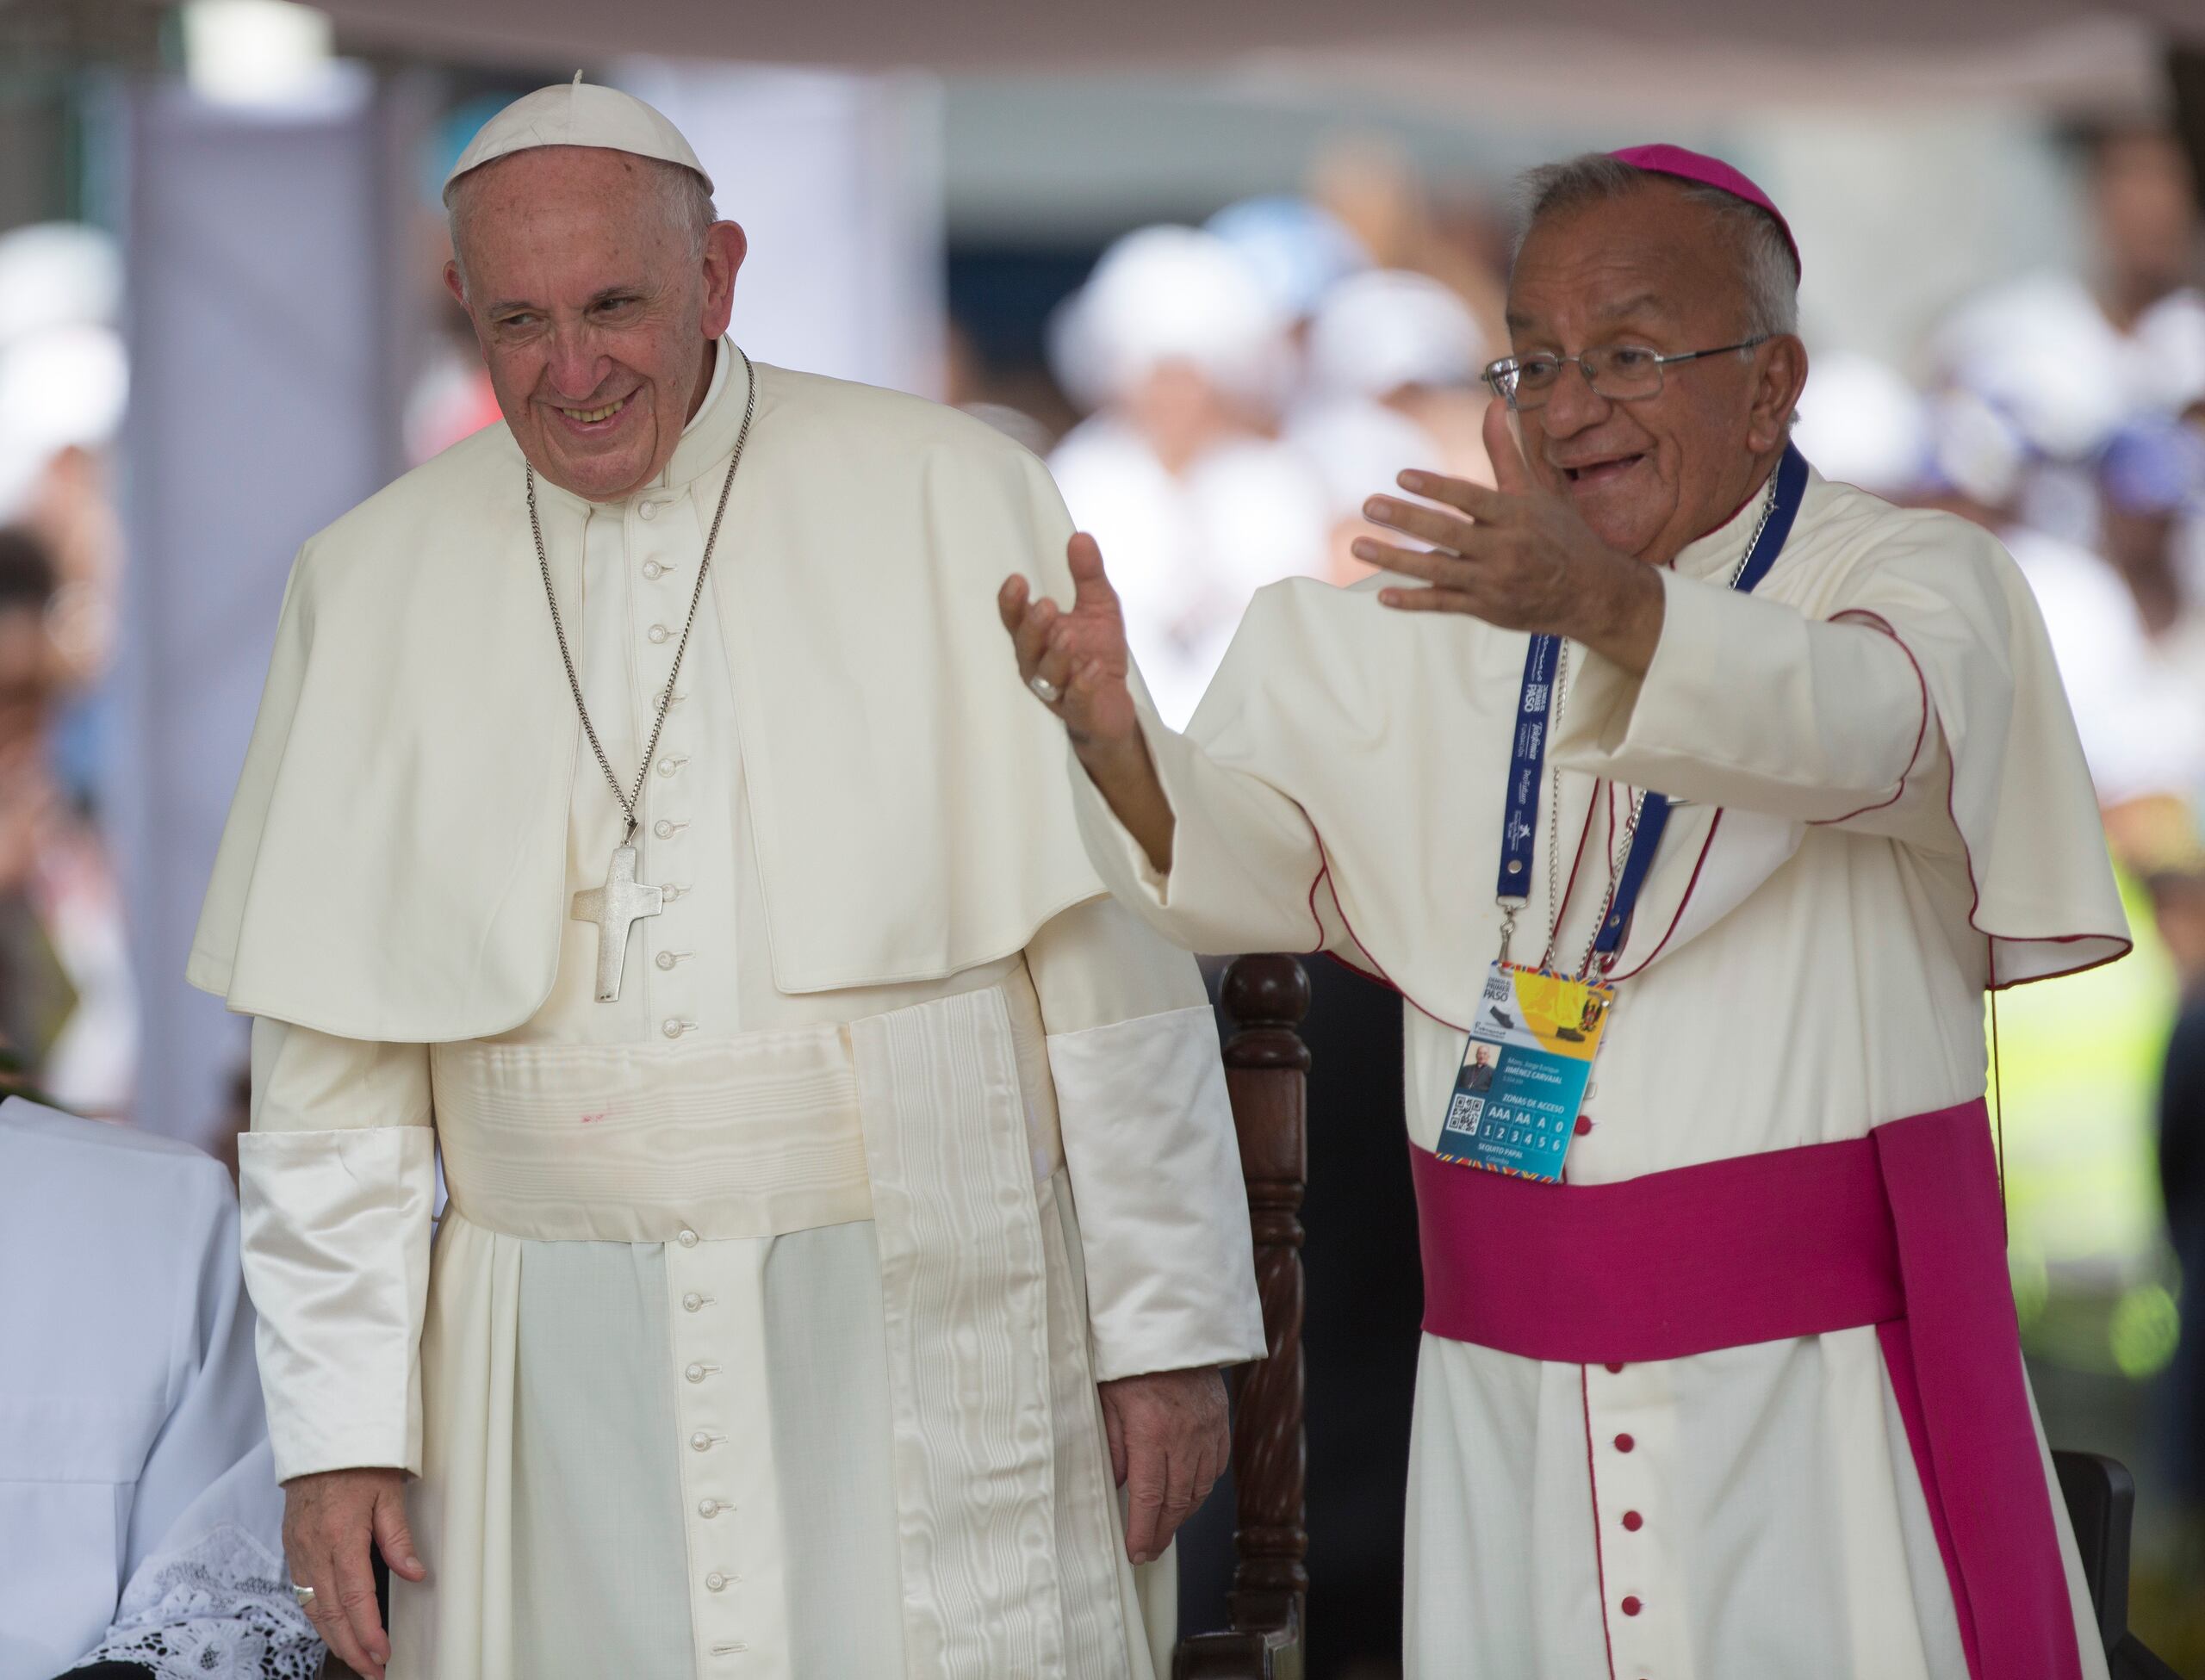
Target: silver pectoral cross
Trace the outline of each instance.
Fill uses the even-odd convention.
[[[612,852],[605,887],[577,892],[572,901],[571,919],[597,925],[599,935],[597,1000],[615,1001],[620,995],[627,945],[634,921],[662,913],[664,889],[640,883],[637,881],[637,852],[634,846],[624,843]]]

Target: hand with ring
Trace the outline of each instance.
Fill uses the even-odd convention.
[[[332,1652],[367,1680],[382,1680],[391,1649],[379,1614],[370,1559],[372,1548],[379,1550],[394,1575],[412,1582],[425,1581],[427,1572],[415,1553],[403,1508],[404,1471],[394,1468],[357,1468],[298,1477],[284,1483],[283,1543],[295,1598]]]
[[[1022,679],[1034,695],[1065,722],[1074,743],[1085,756],[1090,749],[1113,750],[1139,741],[1139,728],[1127,680],[1131,665],[1122,609],[1105,573],[1099,547],[1084,532],[1071,538],[1066,552],[1074,584],[1073,604],[1063,611],[1046,595],[1035,599],[1024,576],[1009,577],[998,595],[999,615],[1014,644]]]
[[[1155,770],[1132,697],[1130,654],[1122,608],[1104,570],[1102,555],[1093,537],[1082,532],[1069,539],[1067,558],[1074,587],[1072,605],[1065,611],[1046,595],[1035,599],[1024,576],[1012,575],[999,591],[998,612],[1014,646],[1021,677],[1031,691],[1061,720],[1086,773],[1159,869],[1168,871],[1176,819]]]

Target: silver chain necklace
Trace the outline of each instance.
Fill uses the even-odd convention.
[[[610,1001],[618,998],[630,932],[635,921],[662,912],[666,890],[637,880],[637,854],[632,841],[639,824],[640,801],[671,704],[700,602],[705,582],[755,410],[756,381],[750,360],[740,349],[748,394],[743,418],[711,523],[683,628],[632,792],[624,788],[612,766],[587,708],[556,598],[541,527],[532,464],[525,469],[527,511],[555,635],[582,728],[626,821],[623,839],[612,855],[605,886],[574,895],[572,918],[596,924],[599,931],[598,1000]]]

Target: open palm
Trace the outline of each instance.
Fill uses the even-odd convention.
[[[1021,677],[1064,722],[1076,745],[1105,747],[1131,742],[1140,729],[1129,686],[1130,658],[1121,605],[1107,576],[1099,547],[1092,537],[1082,532],[1071,537],[1066,555],[1075,589],[1072,605],[1064,610],[1047,596],[1034,599],[1026,579],[1013,574],[999,592],[999,613],[1016,648]]]

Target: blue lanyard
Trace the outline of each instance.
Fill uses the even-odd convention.
[[[1543,634],[1531,638],[1526,653],[1504,803],[1504,817],[1497,896],[1504,904],[1525,902],[1537,827],[1540,785],[1550,728],[1553,680],[1560,650],[1559,637]],[[1611,958],[1619,948],[1659,846],[1670,809],[1667,797],[1650,790],[1644,795],[1634,839],[1593,948],[1599,956]],[[1764,524],[1730,587],[1750,593],[1765,576],[1785,546],[1804,496],[1809,466],[1795,445],[1788,445],[1776,469],[1774,499]]]

